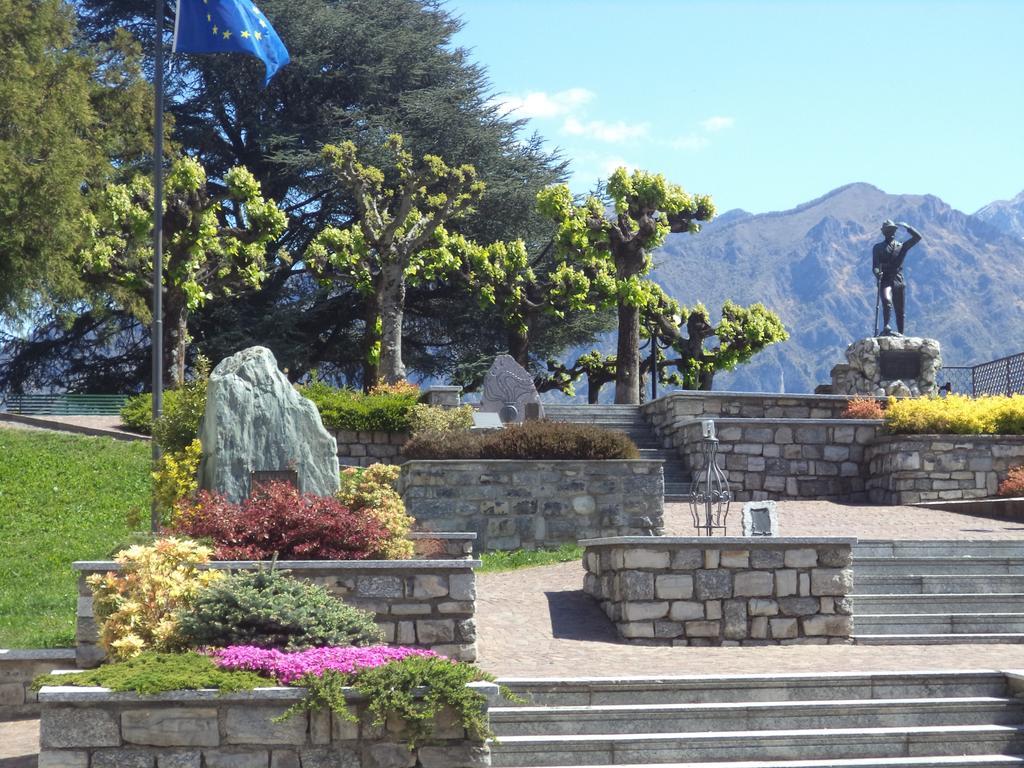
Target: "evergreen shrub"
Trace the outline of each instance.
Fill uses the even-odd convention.
[[[406,384],[378,386],[368,394],[349,389],[333,387],[315,378],[310,384],[299,387],[300,393],[316,404],[325,428],[338,431],[371,431],[400,432],[409,431],[411,413],[419,398],[419,389],[413,385]]]
[[[625,433],[589,425],[543,420],[508,426],[498,430],[482,432],[424,432],[412,437],[402,448],[402,455],[409,459],[498,459],[521,460],[571,460],[636,459],[640,455],[635,445]]]
[[[175,532],[213,541],[217,558],[224,560],[270,560],[275,554],[282,560],[360,560],[378,558],[389,538],[385,527],[372,516],[350,510],[337,499],[302,493],[288,483],[270,483],[257,487],[252,496],[240,503],[229,502],[223,495],[203,490],[189,503],[184,505],[172,528]]]
[[[333,646],[368,645],[379,642],[382,636],[372,613],[347,605],[330,594],[325,588],[292,577],[285,572],[274,569],[238,572],[199,592],[189,610],[179,616],[179,630],[184,641],[191,647],[223,647],[238,645],[295,650],[329,645]]]

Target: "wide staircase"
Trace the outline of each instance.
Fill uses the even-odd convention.
[[[1024,541],[862,541],[854,547],[854,622],[856,643],[861,644],[1014,643],[1024,642]]]
[[[661,678],[502,681],[527,703],[491,709],[492,724],[500,741],[492,747],[493,766],[508,768],[537,768],[544,766],[666,768],[821,768],[825,766],[871,768],[962,766],[1024,766],[1024,704],[1012,697],[1010,677],[998,672],[931,672],[927,673],[849,673]]]
[[[544,414],[547,419],[594,425],[625,432],[639,448],[641,458],[664,460],[665,496],[667,501],[681,501],[689,499],[690,477],[684,467],[683,460],[675,449],[665,448],[653,428],[636,405],[576,405],[544,404]]]

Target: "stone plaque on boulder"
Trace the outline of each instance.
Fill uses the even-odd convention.
[[[862,339],[850,345],[846,351],[847,363],[835,366],[832,370],[832,393],[839,395],[893,396],[902,397],[938,394],[936,379],[942,364],[940,347],[938,340],[915,337],[881,336]]]
[[[251,347],[223,360],[216,366],[209,379],[206,408],[200,428],[203,453],[199,473],[199,487],[225,494],[232,502],[239,502],[250,495],[253,473],[296,471],[299,491],[326,496],[336,493],[340,485],[336,440],[323,426],[319,412],[313,403],[300,395],[280,370],[272,353],[264,347]]]
[[[520,423],[525,419],[526,403],[536,403],[539,409],[539,418],[543,418],[543,407],[531,376],[512,356],[505,354],[497,357],[485,377],[480,409],[484,412],[497,413],[503,423]]]

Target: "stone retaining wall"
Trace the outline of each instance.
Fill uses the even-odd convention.
[[[881,420],[840,420],[734,419],[715,419],[719,441],[719,465],[726,473],[737,500],[788,499],[830,499],[861,500],[865,498],[866,481],[865,448],[874,441],[882,425]],[[700,421],[694,421],[682,426],[681,433],[685,441],[682,455],[695,474],[703,467]]]
[[[478,551],[556,547],[562,544],[599,536],[659,535],[663,532],[664,488],[662,461],[649,460],[605,460],[585,461],[459,460],[438,461],[412,460],[403,464],[399,486],[409,514],[415,518],[417,530],[454,531],[476,531]]]
[[[36,693],[30,690],[31,683],[37,676],[75,665],[75,649],[0,649],[0,721],[24,718],[35,716],[40,712]]]
[[[852,603],[847,596],[853,590],[852,546],[854,538],[787,538],[757,539],[734,537],[667,537],[655,540],[631,537],[584,540],[585,591],[596,599],[624,639],[642,644],[697,646],[848,643],[853,633]]]
[[[374,612],[386,643],[427,648],[457,660],[474,661],[477,656],[475,614],[476,589],[474,569],[480,561],[461,559],[455,560],[364,561],[294,561],[278,563],[279,568],[290,571],[295,576],[323,586],[346,603]],[[76,637],[76,659],[79,667],[97,666],[103,658],[92,609],[92,595],[84,579],[90,574],[117,570],[118,565],[111,561],[87,561],[72,564],[79,575],[79,590]],[[212,568],[236,570],[269,567],[270,563],[247,561],[223,561],[210,564]]]
[[[403,460],[400,454],[401,447],[407,442],[410,436],[408,432],[393,432],[373,431],[369,432],[333,431],[336,440],[339,463],[344,466],[368,466],[375,463],[390,464],[399,464]]]
[[[730,392],[680,391],[673,392],[642,405],[641,410],[658,434],[666,439],[666,447],[683,447],[685,438],[679,433],[687,422],[704,418],[718,419],[731,417],[740,418],[775,419],[839,419],[850,399],[848,396],[825,395],[800,395]],[[886,398],[877,398],[884,404]]]
[[[1024,436],[996,435],[893,435],[879,437],[866,451],[865,461],[868,469],[868,499],[874,503],[905,504],[923,501],[979,498],[995,494],[999,481],[1005,478],[1009,468],[1024,464]]]
[[[469,738],[452,712],[443,712],[436,722],[432,741],[411,752],[405,744],[403,723],[388,721],[385,726],[373,726],[365,700],[350,698],[349,712],[357,719],[354,723],[326,710],[298,714],[279,724],[271,721],[302,697],[301,688],[272,688],[222,695],[215,691],[181,691],[145,697],[129,693],[114,693],[102,688],[46,687],[40,691],[41,708],[39,768],[284,768],[340,766],[347,768],[478,768],[491,765],[489,746]],[[472,684],[492,702],[497,697],[497,687],[487,682]]]

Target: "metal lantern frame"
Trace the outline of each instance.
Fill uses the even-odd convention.
[[[719,442],[715,434],[714,421],[704,421],[703,426],[702,452],[704,462],[701,471],[695,475],[691,488],[689,503],[694,525],[699,535],[713,536],[716,529],[725,532],[727,519],[732,497],[732,493],[725,472],[718,466],[717,457]]]

